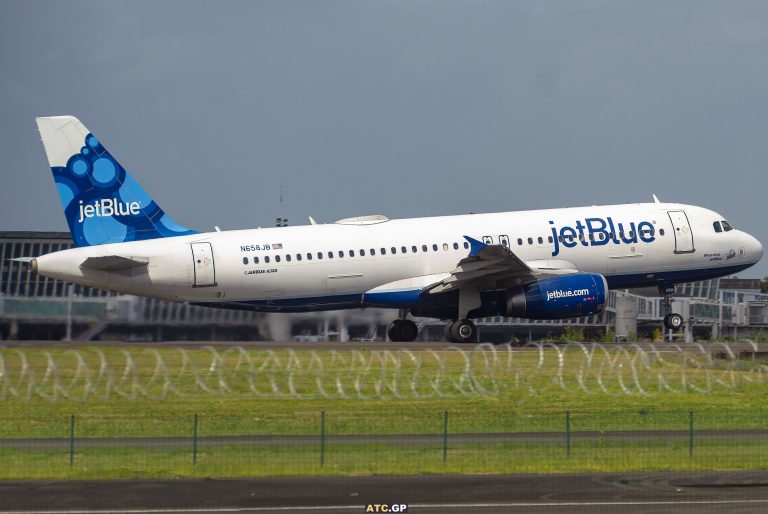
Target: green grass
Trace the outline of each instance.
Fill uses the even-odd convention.
[[[191,438],[189,448],[125,447],[76,448],[74,465],[70,468],[67,443],[57,452],[40,449],[0,447],[0,478],[100,478],[407,473],[474,473],[720,469],[763,469],[768,461],[768,440],[697,442],[693,460],[688,457],[687,442],[669,446],[642,439],[628,442],[574,442],[567,460],[563,444],[518,443],[459,445],[449,446],[447,463],[442,462],[443,411],[449,411],[448,433],[564,432],[566,411],[570,411],[572,431],[687,430],[692,411],[696,430],[768,429],[768,391],[759,366],[744,362],[724,371],[722,362],[686,361],[672,354],[663,362],[648,363],[637,377],[630,376],[627,365],[603,377],[608,393],[601,391],[594,372],[582,374],[589,395],[579,386],[578,371],[584,363],[578,352],[566,352],[563,372],[559,375],[555,351],[548,351],[542,364],[535,353],[514,354],[514,362],[494,367],[496,393],[459,395],[462,382],[466,380],[464,357],[453,352],[443,355],[443,370],[432,356],[422,363],[415,389],[422,397],[431,394],[430,379],[441,373],[446,397],[365,399],[316,396],[317,368],[310,368],[309,352],[250,352],[254,361],[265,365],[261,372],[248,373],[241,353],[222,352],[213,372],[211,354],[205,350],[188,351],[187,357],[172,349],[158,350],[173,382],[171,391],[163,381],[150,380],[158,366],[156,355],[141,349],[131,349],[136,379],[143,391],[132,400],[113,393],[105,400],[106,383],[97,376],[101,358],[95,349],[84,352],[86,369],[71,352],[49,351],[59,366],[59,384],[67,384],[74,398],[82,398],[88,386],[81,377],[88,372],[94,385],[88,398],[80,402],[63,398],[48,377],[45,349],[26,349],[28,365],[41,389],[27,400],[9,394],[9,386],[21,391],[26,383],[20,380],[21,358],[11,350],[1,350],[0,385],[0,438],[68,438],[71,414],[76,418],[75,438],[126,437],[191,437],[194,414],[199,415],[199,435],[308,435],[320,437],[320,412],[325,411],[325,434],[435,434],[435,442],[421,446],[382,444],[327,444],[324,467],[319,466],[319,445],[296,445],[201,447],[196,467],[191,465]],[[369,352],[351,353],[320,351],[315,353],[323,362],[323,380],[354,392],[357,377],[363,394],[373,396],[378,380],[407,391],[416,366],[403,359],[399,376],[393,367],[377,367],[378,373],[364,372]],[[291,358],[302,367],[294,385],[306,398],[248,396],[249,379],[264,391],[271,376],[284,392],[287,381],[285,369]],[[101,348],[105,361],[120,378],[126,361],[121,349]],[[593,369],[627,358],[620,351],[594,354]],[[477,354],[473,377],[490,389],[492,385]],[[648,394],[622,394],[620,379],[630,385],[639,383]],[[221,369],[232,392],[222,392],[216,380]],[[659,387],[659,370],[678,392]],[[686,371],[687,388],[676,378],[682,368]],[[123,393],[132,391],[123,381]],[[190,370],[198,368],[198,381]]]

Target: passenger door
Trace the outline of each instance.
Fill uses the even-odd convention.
[[[193,287],[207,287],[216,286],[214,257],[212,251],[211,243],[205,242],[191,243],[193,260],[194,278]]]
[[[695,251],[692,231],[685,211],[667,211],[672,224],[675,238],[675,253],[691,253]]]

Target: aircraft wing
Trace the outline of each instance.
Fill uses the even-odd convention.
[[[141,257],[127,257],[116,255],[108,255],[110,256],[89,257],[84,260],[79,267],[103,271],[113,271],[124,270],[136,267],[148,265],[149,259]]]
[[[422,292],[430,294],[442,293],[460,288],[471,284],[481,290],[500,289],[531,281],[537,278],[543,278],[554,275],[570,274],[579,272],[574,265],[568,261],[557,259],[540,260],[527,262],[522,260],[507,247],[500,245],[489,245],[468,236],[464,236],[471,246],[470,255],[459,262],[457,267],[447,277],[424,288]]]

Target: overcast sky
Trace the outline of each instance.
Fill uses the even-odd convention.
[[[169,214],[182,224],[201,230],[271,226],[279,212],[279,188],[285,187],[285,213],[291,224],[304,224],[309,214],[322,221],[378,212],[396,218],[428,215],[649,201],[653,192],[663,200],[703,205],[723,213],[732,223],[768,243],[768,2],[678,1],[383,1],[107,2],[3,0],[0,9],[0,230],[66,230],[66,224],[34,123],[35,115],[77,115]],[[740,276],[768,276],[766,260]]]

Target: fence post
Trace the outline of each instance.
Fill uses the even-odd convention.
[[[694,436],[694,414],[691,410],[689,413],[689,458],[692,458],[693,454]]]
[[[566,424],[566,458],[569,459],[571,452],[571,439],[570,416],[570,411],[566,411],[566,420],[565,418]]]
[[[197,448],[198,426],[198,415],[196,414],[194,415],[193,434],[193,445],[192,451],[193,449],[192,462],[193,466],[196,465],[197,455]]]
[[[321,411],[320,435],[320,467],[324,466],[325,442],[325,412]]]
[[[71,414],[70,423],[69,446],[69,464],[71,468],[73,466],[74,458],[74,444],[75,422],[75,416]]]
[[[445,465],[447,458],[447,452],[448,430],[448,412],[447,409],[444,413],[443,436],[443,462]]]

